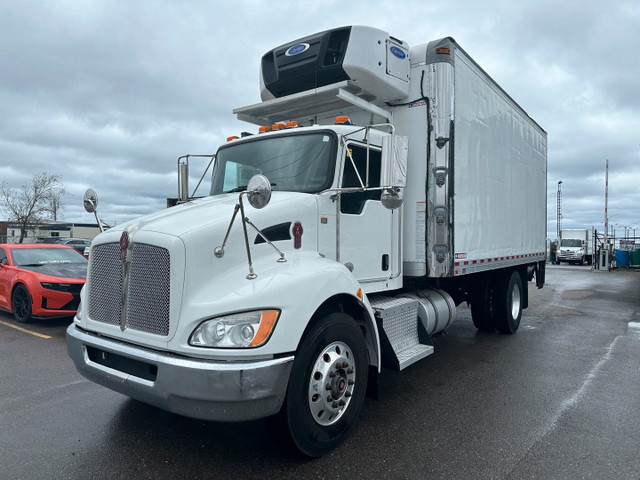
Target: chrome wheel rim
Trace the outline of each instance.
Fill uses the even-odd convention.
[[[511,303],[512,303],[511,313],[514,320],[517,319],[520,311],[521,299],[520,290],[517,284],[514,284],[512,292],[512,296],[511,294],[512,299]]]
[[[330,426],[339,420],[347,410],[355,388],[356,370],[353,354],[350,348],[344,342],[334,342],[329,345],[320,353],[315,362],[310,376],[308,394],[308,402],[311,414],[317,424],[323,426]]]

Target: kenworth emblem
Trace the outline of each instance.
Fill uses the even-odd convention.
[[[300,249],[301,247],[301,240],[303,233],[303,228],[301,222],[295,222],[292,231],[294,238],[294,248],[296,249]]]
[[[127,231],[123,231],[119,241],[120,255],[120,261],[122,262],[126,262],[127,252],[130,243],[129,236]]]
[[[307,43],[301,43],[299,44],[294,45],[285,51],[285,56],[293,56],[302,53],[310,48],[310,45]]]

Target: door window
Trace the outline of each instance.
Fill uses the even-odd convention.
[[[361,188],[367,181],[367,148],[359,145],[349,144],[348,151],[351,155],[347,153],[345,157],[342,184],[342,188]],[[348,192],[341,194],[341,204],[340,209],[342,213],[349,214],[361,214],[366,200],[375,200],[379,201],[381,197],[381,190],[368,190],[370,191]],[[381,186],[381,152],[373,149],[369,149],[369,171],[368,184],[369,188]]]

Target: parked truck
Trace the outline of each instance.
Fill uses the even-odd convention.
[[[575,263],[582,265],[586,264],[591,265],[593,261],[594,247],[593,249],[594,237],[592,229],[562,229],[559,241],[559,247],[556,261],[558,265],[562,262]]]
[[[322,32],[276,47],[261,58],[261,102],[234,110],[238,118],[258,126],[258,133],[231,137],[215,154],[209,195],[194,200],[189,194],[187,164],[179,162],[181,199],[179,205],[105,231],[92,242],[87,281],[78,313],[67,332],[68,351],[80,373],[95,382],[151,405],[192,418],[239,422],[268,416],[305,455],[320,456],[340,444],[357,418],[366,393],[373,394],[383,366],[399,371],[433,353],[437,336],[453,322],[458,304],[469,302],[473,321],[478,330],[513,334],[528,303],[528,280],[543,288],[545,268],[547,142],[545,131],[450,37],[412,47],[382,30],[355,25]],[[90,194],[84,205],[93,212],[97,199]]]

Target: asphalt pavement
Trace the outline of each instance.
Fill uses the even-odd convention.
[[[203,479],[207,478],[316,479],[404,478],[503,479],[640,479],[640,272],[592,272],[589,267],[548,265],[546,287],[539,291],[530,283],[530,307],[524,313],[520,330],[512,336],[476,332],[466,305],[458,306],[458,317],[446,334],[435,338],[435,354],[401,372],[384,370],[380,380],[380,400],[366,399],[358,424],[343,446],[322,458],[308,461],[282,449],[273,439],[264,421],[228,424],[197,421],[158,410],[91,383],[78,374],[66,353],[65,330],[71,319],[17,324],[10,315],[0,312],[0,479]]]

